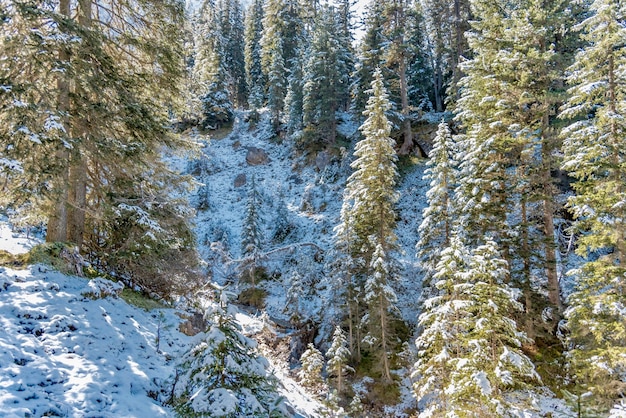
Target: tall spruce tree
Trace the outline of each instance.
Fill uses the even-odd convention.
[[[558,35],[561,22],[569,19],[564,1],[544,2],[531,0],[501,5],[476,0],[472,2],[472,11],[475,17],[468,39],[474,58],[466,62],[461,68],[467,75],[461,80],[462,94],[457,105],[459,118],[467,129],[461,145],[464,155],[460,164],[461,178],[457,196],[462,209],[461,223],[468,233],[469,242],[478,243],[486,232],[492,232],[498,241],[513,273],[519,278],[525,275],[523,287],[529,288],[530,264],[532,260],[540,260],[535,266],[543,268],[550,302],[557,317],[560,310],[560,299],[554,231],[554,200],[555,190],[551,173],[557,167],[553,151],[559,147],[550,115],[555,113],[559,98],[559,79],[566,57],[563,42]],[[511,208],[519,208],[523,220],[509,216]],[[530,245],[530,231],[536,231],[534,237],[539,245]],[[526,273],[518,275],[514,268],[523,264]],[[532,202],[537,211],[536,217],[528,214]],[[512,167],[517,169],[516,176],[512,176]],[[511,232],[521,230],[520,234]]]
[[[356,145],[354,154],[357,158],[351,165],[355,171],[348,179],[344,199],[351,205],[344,214],[343,222],[350,222],[351,226],[343,228],[354,230],[354,242],[350,243],[351,255],[360,269],[358,273],[362,278],[360,299],[367,305],[367,313],[363,320],[367,334],[365,339],[369,344],[372,355],[380,358],[381,372],[384,381],[391,381],[390,362],[392,337],[389,332],[395,300],[395,295],[391,286],[397,276],[393,254],[397,249],[394,206],[399,194],[395,190],[396,179],[398,174],[396,166],[397,156],[393,147],[394,141],[389,136],[392,126],[384,113],[391,107],[383,82],[381,71],[376,69],[370,97],[365,114],[367,118],[360,128],[365,138]]]
[[[453,222],[456,214],[454,208],[454,191],[457,182],[456,153],[456,147],[449,128],[446,122],[442,121],[439,125],[430,155],[429,166],[425,173],[424,179],[430,181],[430,188],[426,194],[428,204],[423,213],[423,219],[418,231],[420,237],[416,246],[418,258],[420,258],[429,276],[433,272],[440,257],[441,249],[449,246],[453,229]]]
[[[273,129],[278,133],[280,126],[281,114],[284,109],[284,102],[287,91],[290,72],[288,68],[291,61],[296,55],[301,36],[302,26],[300,18],[300,8],[297,0],[268,0],[264,7],[263,30],[260,41],[261,49],[261,62],[263,70],[267,78],[267,104],[270,109]]]
[[[264,7],[264,0],[254,0],[247,10],[245,18],[245,67],[246,81],[249,94],[248,101],[251,107],[255,109],[262,107],[265,102],[265,96],[266,80],[261,61],[261,46],[260,42],[263,31]]]
[[[506,398],[507,391],[523,388],[528,388],[528,384],[539,379],[532,362],[521,350],[522,344],[528,341],[526,335],[520,331],[511,316],[514,311],[523,309],[517,299],[520,293],[506,284],[508,274],[506,261],[499,255],[495,242],[487,239],[485,244],[468,253],[457,239],[453,238],[450,247],[444,251],[435,276],[440,293],[427,301],[424,312],[420,315],[420,324],[425,327],[417,341],[419,359],[415,366],[416,374],[420,379],[413,385],[419,398],[425,397],[429,404],[423,415],[448,414],[452,416],[468,416],[473,413],[482,416],[513,416],[515,408],[528,409],[529,402]]]
[[[626,160],[623,155],[626,137],[626,73],[626,50],[624,46],[626,41],[626,5],[619,1],[597,0],[592,3],[590,16],[579,25],[588,44],[579,52],[571,69],[569,79],[571,97],[560,116],[576,121],[563,130],[565,156],[563,166],[577,181],[574,185],[575,195],[568,201],[576,219],[575,227],[580,233],[577,252],[589,258],[581,268],[572,272],[577,280],[575,291],[569,298],[570,305],[566,312],[569,330],[568,345],[572,372],[578,384],[593,393],[594,403],[606,410],[626,393],[623,373],[626,368],[626,323],[624,312],[626,301],[626,215],[624,203],[626,199]]]
[[[345,75],[349,73],[349,64],[346,60],[349,46],[340,44],[341,38],[335,35],[341,31],[337,11],[333,7],[325,6],[320,8],[316,21],[315,28],[304,71],[303,108],[303,119],[306,136],[305,141],[333,145],[336,140],[336,114],[345,96],[343,88],[346,84]]]
[[[0,27],[1,47],[8,58],[0,61],[0,118],[2,122],[0,133],[2,168],[4,193],[15,206],[24,204],[48,218],[47,241],[74,242],[83,251],[86,247],[97,259],[111,248],[128,248],[113,232],[119,223],[145,231],[142,253],[133,255],[130,251],[125,255],[147,260],[157,247],[164,252],[157,258],[173,257],[176,252],[193,252],[191,232],[187,223],[190,213],[181,199],[167,199],[176,188],[180,194],[184,190],[182,178],[160,161],[162,146],[185,147],[189,145],[167,132],[168,112],[179,92],[182,69],[181,29],[183,25],[183,10],[179,2],[139,3],[131,0],[118,2],[116,8],[104,16],[93,1],[46,3],[27,3],[3,0],[0,7],[8,17]],[[119,257],[118,272],[125,274],[124,260],[129,258]],[[153,265],[157,271],[164,264],[160,262]]]

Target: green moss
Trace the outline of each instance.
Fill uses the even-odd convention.
[[[121,293],[121,298],[128,303],[132,305],[142,309],[148,311],[155,309],[162,309],[167,307],[166,305],[149,297],[149,296],[141,292],[136,291],[129,288],[124,288]]]

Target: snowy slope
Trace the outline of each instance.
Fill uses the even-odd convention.
[[[0,371],[0,409],[5,416],[40,416],[44,415],[111,417],[172,416],[171,411],[161,405],[156,399],[164,399],[168,394],[161,393],[165,379],[172,375],[175,358],[187,347],[190,338],[176,331],[178,319],[172,310],[163,310],[164,316],[138,309],[115,297],[93,298],[95,282],[80,278],[66,276],[39,264],[24,270],[0,269]],[[161,352],[157,351],[156,339],[159,326],[164,330],[159,346]]]
[[[0,417],[48,416],[81,417],[175,417],[174,410],[162,404],[169,399],[178,363],[184,352],[197,343],[203,334],[191,338],[178,331],[182,312],[172,309],[155,309],[149,312],[128,304],[118,296],[121,285],[99,278],[90,280],[62,274],[42,264],[19,270],[0,267]],[[269,358],[272,370],[279,378],[282,385],[279,389],[291,411],[298,417],[314,417],[321,406],[289,377],[288,367],[278,359]],[[0,220],[0,242],[4,250],[14,253],[23,253],[38,241],[29,240],[12,231],[5,221]],[[246,335],[255,336],[267,325],[265,319],[239,312],[237,319]]]

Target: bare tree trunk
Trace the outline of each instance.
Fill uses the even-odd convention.
[[[67,212],[68,190],[68,170],[67,166],[69,158],[69,150],[63,144],[59,144],[58,148],[55,154],[61,170],[58,180],[55,186],[54,206],[48,220],[46,239],[47,242],[65,242],[67,235],[67,224],[68,216]],[[71,129],[69,118],[70,104],[70,83],[66,72],[59,71],[57,75],[58,103],[58,110],[62,115],[61,119],[66,132],[69,136]],[[59,5],[59,13],[63,16],[69,18],[71,14],[70,11],[70,0],[60,0]],[[70,58],[69,52],[63,45],[58,52],[59,61],[64,64],[69,62]]]
[[[82,157],[79,150],[75,150],[72,154],[69,176],[69,183],[70,189],[68,211],[68,222],[67,241],[74,243],[81,250],[84,238],[87,182],[87,169],[86,162]],[[78,0],[79,8],[78,21],[82,28],[86,30],[90,28],[92,23],[92,0]],[[87,120],[82,120],[77,124],[76,133],[80,135],[83,141],[88,141],[86,130]]]
[[[548,292],[549,301],[557,310],[557,315],[560,316],[562,309],[562,305],[560,297],[560,287],[557,272],[556,245],[555,246],[554,226],[553,187],[551,177],[552,155],[552,144],[553,138],[549,138],[549,113],[546,108],[543,118],[543,130],[544,134],[542,150],[542,159],[543,163],[542,172],[542,184],[544,196],[543,203],[543,221],[545,245],[545,270],[547,278]]]
[[[381,321],[381,345],[383,365],[383,379],[388,382],[392,382],[392,378],[390,372],[390,368],[387,350],[387,320],[386,305],[384,301],[384,297],[381,290],[379,298],[379,313]]]
[[[533,319],[531,314],[532,306],[532,297],[530,281],[531,274],[530,258],[531,256],[530,251],[528,225],[527,206],[526,201],[522,198],[521,205],[522,226],[521,233],[521,245],[523,262],[522,283],[523,292],[524,294],[526,320],[525,327],[526,333],[529,338],[534,338],[534,330]]]
[[[400,155],[407,155],[413,147],[413,141],[408,98],[408,88],[406,74],[406,59],[403,55],[400,59],[399,66],[400,89],[403,120],[403,128],[404,140],[399,152]]]

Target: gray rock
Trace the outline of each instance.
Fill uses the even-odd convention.
[[[236,176],[234,180],[234,187],[236,188],[241,187],[245,185],[247,181],[247,178],[245,173],[241,173]]]
[[[248,151],[246,157],[246,162],[250,165],[254,166],[268,164],[270,160],[268,155],[262,148],[252,147],[247,147]]]

